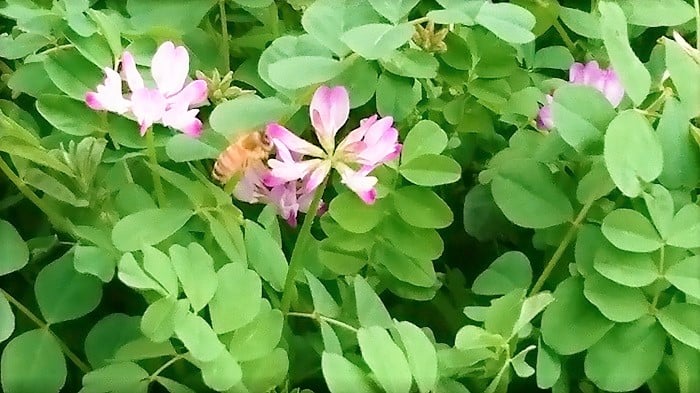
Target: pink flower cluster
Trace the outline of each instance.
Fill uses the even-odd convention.
[[[276,157],[268,161],[268,166],[254,165],[248,169],[234,191],[234,195],[241,200],[253,203],[260,202],[274,204],[280,213],[293,227],[296,223],[297,211],[308,211],[315,190],[326,178],[333,167],[339,174],[342,182],[368,204],[375,203],[377,178],[369,175],[375,168],[396,158],[400,154],[402,146],[398,141],[398,132],[393,126],[393,117],[386,117],[379,119],[377,115],[361,120],[359,127],[349,133],[341,142],[336,145],[336,135],[349,119],[349,98],[347,90],[343,86],[333,87],[322,86],[316,90],[310,105],[310,119],[320,146],[315,145],[299,137],[279,124],[269,124],[266,128],[266,135],[275,147]]]
[[[152,59],[151,66],[151,74],[155,87],[150,87],[144,82],[144,78],[137,69],[133,55],[127,51],[123,53],[121,61],[121,75],[113,69],[104,67],[105,79],[97,88],[95,92],[87,92],[85,99],[87,105],[94,110],[105,110],[135,118],[139,124],[142,136],[155,123],[170,127],[192,136],[199,136],[202,129],[202,122],[196,118],[199,109],[191,109],[207,100],[207,86],[205,81],[201,80],[192,81],[185,86],[189,71],[189,54],[183,46],[176,47],[172,42],[168,41],[160,45]],[[123,81],[126,81],[129,91],[125,96],[123,92]]]
[[[569,79],[570,83],[574,84],[591,86],[601,92],[615,108],[618,106],[624,96],[624,89],[616,73],[611,68],[607,69],[601,69],[596,61],[592,61],[585,64],[579,63],[575,63],[570,67],[569,74]],[[555,127],[551,111],[552,95],[546,95],[547,104],[542,107],[539,112],[536,121],[539,128],[544,129],[550,129]]]

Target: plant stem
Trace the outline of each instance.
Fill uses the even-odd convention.
[[[221,31],[223,40],[222,44],[223,44],[224,69],[229,71],[230,67],[230,59],[229,61],[230,53],[229,42],[230,38],[228,34],[227,22],[227,18],[225,4],[225,0],[219,0],[219,6],[221,25]]]
[[[90,367],[75,354],[68,347],[56,334],[50,330],[48,325],[40,319],[32,312],[20,302],[0,287],[0,295],[4,296],[7,300],[32,321],[41,329],[43,329],[50,333],[57,341],[63,352],[84,374],[90,373]]]
[[[317,215],[319,205],[329,177],[326,177],[316,190],[312,201],[305,217],[292,253],[284,287],[281,300],[281,310],[285,315],[289,311],[292,299],[292,292],[294,291],[296,275],[303,269],[303,264],[302,251],[304,251],[311,235],[311,226]]]
[[[552,256],[545,266],[542,273],[534,285],[530,293],[531,296],[539,292],[547,279],[561,258],[573,239],[581,223],[585,218],[589,210],[592,206],[595,200],[590,200],[582,208],[564,237]]]
[[[61,215],[56,213],[39,198],[11,169],[7,163],[0,156],[0,169],[25,197],[40,209],[48,218],[51,223],[57,228],[65,231],[71,234],[73,233],[72,228],[69,221],[65,220]]]
[[[148,155],[150,159],[152,165],[151,172],[159,207],[165,207],[166,201],[161,178],[159,173],[156,170],[158,163],[156,153],[155,144],[155,140],[152,129],[146,130],[147,145]]]
[[[166,369],[170,366],[172,365],[179,360],[183,358],[183,354],[178,354],[169,360],[160,367],[152,374],[150,375],[149,379],[152,381],[158,376]]]
[[[560,24],[558,20],[554,20],[553,26],[558,33],[569,50],[572,54],[576,52],[576,46],[574,42],[573,42],[568,34],[561,24]]]
[[[329,317],[324,316],[320,314],[316,313],[289,312],[285,315],[307,318],[316,320],[318,322],[323,321],[328,323],[345,329],[357,333],[358,329],[348,324]]]
[[[663,276],[664,271],[665,257],[665,246],[662,245],[659,251],[659,273]],[[654,296],[651,305],[651,309],[655,311],[660,296],[663,291],[664,290],[659,290]]]

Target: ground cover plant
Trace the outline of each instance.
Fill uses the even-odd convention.
[[[7,393],[198,392],[392,393],[607,392],[700,392],[700,7],[697,0],[341,0],[0,0],[0,391]]]

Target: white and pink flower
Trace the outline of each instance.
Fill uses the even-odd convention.
[[[104,69],[106,77],[101,85],[97,86],[96,92],[87,92],[85,99],[87,105],[94,110],[103,110],[131,116],[139,123],[141,135],[144,135],[151,126],[156,123],[171,127],[191,136],[198,136],[202,129],[202,122],[196,118],[199,109],[192,109],[207,100],[207,86],[205,81],[201,80],[192,81],[185,86],[189,71],[189,54],[183,46],[176,47],[172,42],[168,41],[160,45],[152,59],[151,66],[151,75],[156,86],[147,86],[141,73],[137,70],[133,55],[127,51],[123,53],[121,63],[121,76],[114,70],[107,67]],[[125,96],[122,90],[123,79],[128,84],[129,91]]]
[[[569,82],[573,84],[590,86],[596,89],[602,93],[615,108],[621,103],[625,93],[623,86],[613,68],[601,69],[597,61],[592,61],[585,64],[579,63],[572,64],[569,71]],[[552,95],[546,95],[547,103],[539,111],[536,121],[538,127],[542,129],[550,129],[554,127],[554,123],[551,111]]]
[[[376,186],[377,178],[369,175],[375,168],[396,158],[400,154],[401,145],[398,141],[398,132],[393,126],[393,120],[390,116],[380,119],[375,115],[361,121],[359,127],[348,134],[340,143],[336,145],[336,134],[347,121],[349,114],[349,98],[347,90],[342,86],[331,88],[323,86],[316,90],[310,105],[310,119],[321,148],[302,139],[279,124],[269,124],[266,129],[267,136],[277,148],[277,157],[268,161],[270,171],[263,179],[265,186],[274,187],[293,181],[301,181],[304,194],[309,194],[317,188],[329,174],[331,168],[335,168],[340,175],[342,182],[368,204],[373,204],[377,197]]]

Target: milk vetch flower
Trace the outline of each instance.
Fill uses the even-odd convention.
[[[332,88],[323,86],[316,90],[310,105],[310,119],[320,146],[309,143],[275,122],[266,127],[266,134],[277,149],[277,157],[268,161],[270,172],[262,179],[267,186],[274,187],[290,181],[302,181],[303,193],[310,193],[317,188],[329,174],[332,167],[340,174],[342,182],[368,204],[373,204],[377,196],[376,188],[377,178],[369,175],[376,167],[394,159],[400,154],[401,145],[398,141],[398,132],[393,126],[393,117],[380,118],[376,115],[361,120],[359,127],[349,133],[341,142],[336,145],[336,135],[349,118],[349,98],[347,90],[341,86]]]
[[[594,88],[602,93],[614,107],[618,106],[624,96],[624,89],[616,73],[612,68],[602,69],[596,61],[592,61],[585,64],[579,63],[575,63],[570,67],[569,74],[569,83],[577,85],[586,85]],[[542,129],[550,129],[554,127],[554,123],[551,111],[551,104],[553,100],[552,94],[546,96],[547,103],[539,111],[536,121],[538,127]]]
[[[197,80],[186,83],[189,71],[189,54],[185,48],[168,41],[161,44],[152,58],[150,72],[155,85],[147,84],[136,66],[133,55],[127,51],[123,53],[121,61],[121,75],[111,68],[105,67],[105,80],[94,91],[86,94],[85,101],[90,108],[97,110],[105,110],[132,117],[139,123],[141,136],[155,123],[176,129],[192,136],[198,136],[202,129],[202,122],[196,118],[199,109],[192,109],[207,100],[207,86],[205,81]],[[122,80],[125,80],[129,90],[125,96],[122,90]]]

